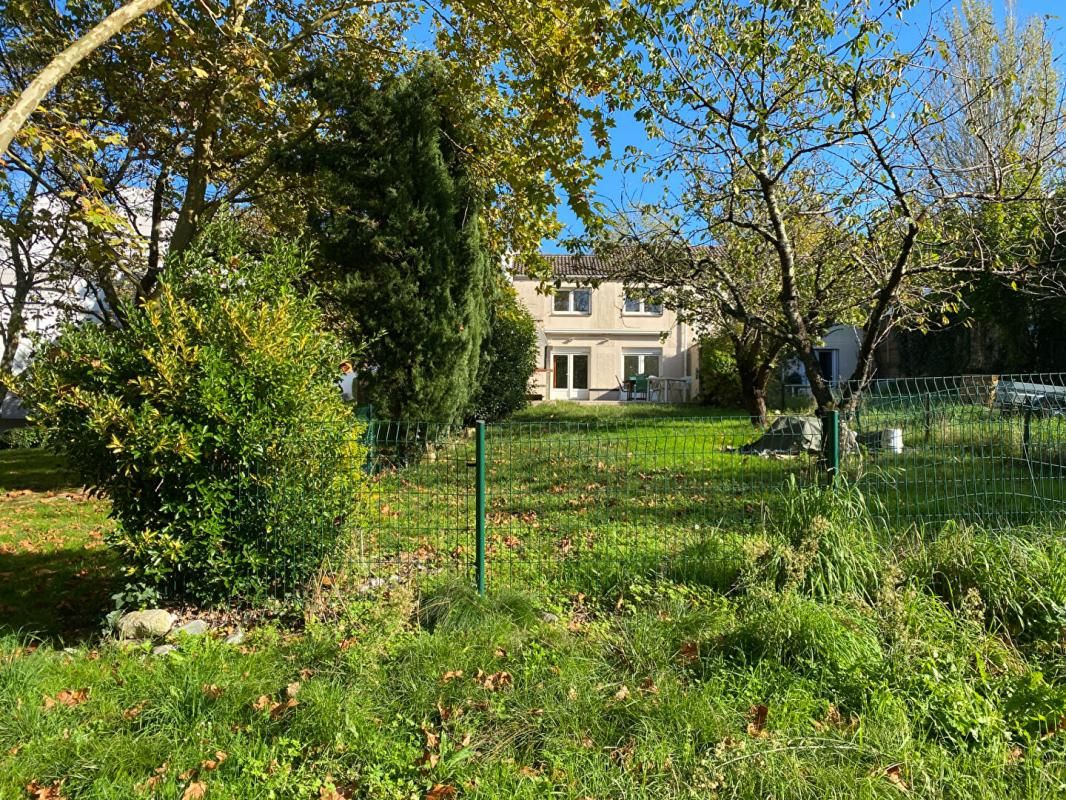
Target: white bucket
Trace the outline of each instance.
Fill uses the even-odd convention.
[[[903,453],[903,429],[893,428],[891,429],[886,429],[882,431],[881,442],[882,449],[897,454]]]

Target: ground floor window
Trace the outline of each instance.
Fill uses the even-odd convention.
[[[648,350],[629,350],[623,351],[622,366],[623,380],[638,375],[661,376],[661,349],[650,349]]]

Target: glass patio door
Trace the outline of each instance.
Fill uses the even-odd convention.
[[[551,395],[552,399],[560,399],[583,400],[589,398],[589,352],[561,352],[555,351],[552,356],[552,388]]]

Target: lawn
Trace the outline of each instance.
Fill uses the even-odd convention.
[[[39,450],[0,450],[0,634],[14,632],[71,641],[97,630],[114,588],[115,565],[103,545],[103,536],[108,526],[106,502],[88,498],[58,459]]]
[[[335,575],[305,608],[301,621],[258,621],[241,644],[225,644],[218,635],[182,640],[169,656],[89,635],[57,608],[65,599],[86,617],[103,614],[77,593],[75,564],[96,564],[101,586],[114,571],[96,546],[107,507],[74,491],[58,463],[39,453],[0,452],[4,483],[5,541],[52,545],[65,568],[31,581],[7,563],[26,554],[2,552],[0,563],[28,588],[7,594],[5,619],[27,620],[0,633],[0,798],[575,798],[1055,798],[1066,794],[1066,549],[1059,530],[1035,527],[998,533],[968,526],[890,530],[874,522],[865,497],[852,489],[788,491],[788,474],[806,470],[802,460],[724,461],[726,443],[751,440],[745,423],[669,419],[574,440],[569,422],[559,429],[528,421],[489,438],[502,490],[490,495],[490,593],[481,600],[468,589],[472,492],[468,491],[472,440],[459,432],[375,478],[374,522],[365,532],[363,557],[389,551],[408,556],[397,580],[367,581],[366,571]],[[746,464],[732,475],[721,464]]]

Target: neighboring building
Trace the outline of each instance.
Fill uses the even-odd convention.
[[[821,346],[815,349],[822,375],[833,388],[837,388],[853,374],[858,361],[858,355],[861,345],[862,329],[848,325],[838,325],[829,329],[824,338]],[[782,367],[782,382],[784,390],[794,396],[810,396],[810,389],[805,370],[798,359],[793,358],[786,361]]]
[[[512,277],[518,296],[538,323],[539,367],[535,375],[533,393],[545,399],[600,400],[626,400],[620,384],[637,374],[686,380],[673,382],[671,400],[681,399],[682,392],[693,400],[698,392],[698,343],[690,326],[677,320],[675,312],[637,298],[627,298],[622,282],[610,279],[608,268],[600,257],[589,256],[549,255],[547,259],[552,268],[555,294],[540,293],[541,281],[519,273]]]

